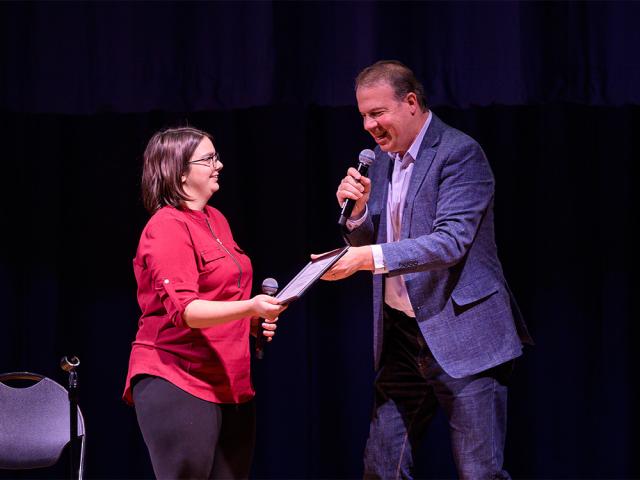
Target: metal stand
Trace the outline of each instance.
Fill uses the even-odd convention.
[[[80,361],[75,355],[70,358],[66,356],[61,359],[60,366],[63,370],[69,373],[68,392],[70,411],[70,439],[71,479],[78,479],[80,475],[79,471],[78,452],[77,444],[78,436],[78,373],[75,369],[80,365]]]

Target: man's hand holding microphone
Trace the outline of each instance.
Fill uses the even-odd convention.
[[[342,228],[346,228],[348,218],[356,220],[361,218],[365,213],[371,190],[371,181],[367,176],[368,168],[376,157],[372,150],[363,150],[359,156],[359,163],[357,168],[352,167],[348,169],[347,174],[340,183],[336,192],[336,197],[341,208],[341,213],[338,223]],[[350,247],[346,254],[342,257],[323,275],[321,279],[332,281],[344,279],[361,270],[375,270],[371,248],[368,246]],[[313,254],[310,258],[314,259],[321,255]]]

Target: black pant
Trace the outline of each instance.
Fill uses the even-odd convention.
[[[142,376],[136,382],[133,389],[133,396],[138,422],[148,449],[155,474],[158,479],[233,479],[248,478],[255,440],[255,406],[253,401],[242,404],[217,404],[200,399],[184,391],[162,378],[151,376]]]

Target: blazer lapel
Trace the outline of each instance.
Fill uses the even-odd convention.
[[[372,189],[381,192],[380,199],[380,217],[376,243],[387,243],[387,202],[389,186],[393,169],[393,161],[386,152],[380,151],[380,156],[376,160],[376,162],[384,162],[372,182]]]
[[[413,211],[413,204],[418,191],[423,182],[435,156],[440,139],[443,124],[435,114],[431,112],[432,118],[418,153],[418,157],[415,162],[405,202],[402,220],[401,234],[400,239],[408,238],[410,233],[411,219]]]

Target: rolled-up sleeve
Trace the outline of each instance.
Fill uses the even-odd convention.
[[[195,251],[193,247],[188,229],[184,222],[177,219],[166,219],[148,226],[141,240],[140,251],[145,265],[149,272],[153,287],[160,298],[174,326],[189,328],[184,319],[184,311],[191,302],[199,298],[198,271]]]

